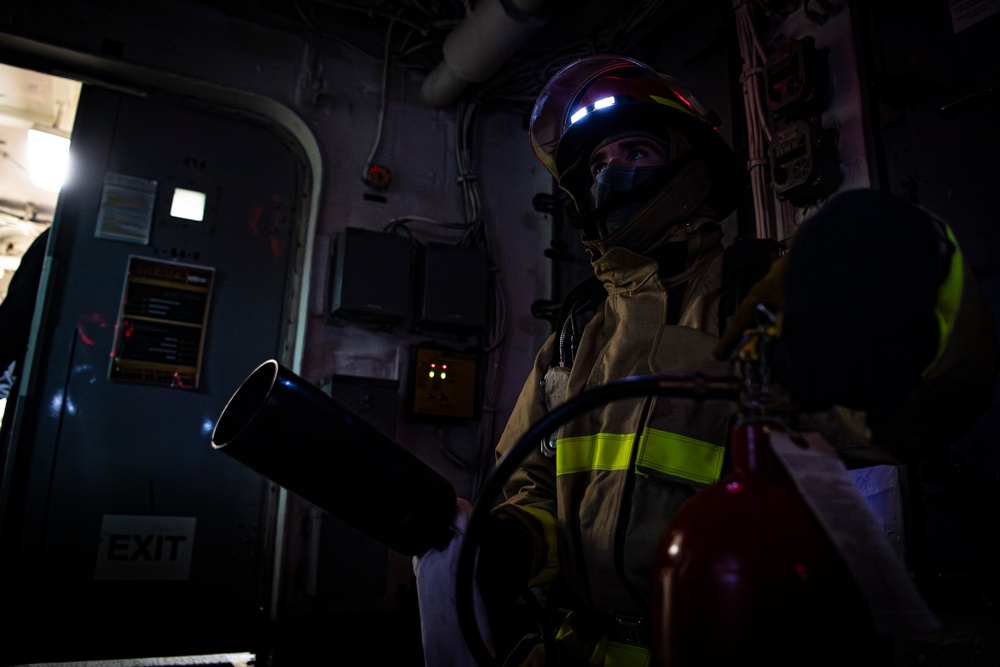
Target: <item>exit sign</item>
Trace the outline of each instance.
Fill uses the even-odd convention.
[[[95,580],[185,580],[189,578],[192,557],[196,517],[137,516],[131,515],[103,515],[94,576]]]

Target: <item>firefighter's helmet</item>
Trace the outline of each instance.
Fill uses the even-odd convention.
[[[531,115],[529,132],[532,149],[537,158],[571,197],[581,213],[588,205],[586,194],[590,186],[589,159],[594,148],[607,137],[633,130],[668,136],[668,127],[680,131],[709,164],[713,181],[712,204],[720,216],[728,215],[737,205],[746,185],[746,169],[737,160],[736,155],[717,129],[719,121],[716,115],[701,105],[679,80],[656,71],[634,59],[615,55],[594,55],[574,61],[555,74],[539,94]]]

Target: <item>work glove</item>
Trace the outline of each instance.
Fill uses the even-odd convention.
[[[719,360],[726,360],[732,357],[744,335],[749,330],[756,329],[761,320],[760,305],[772,313],[777,313],[783,307],[785,299],[785,279],[788,256],[787,252],[775,261],[762,279],[753,285],[739,305],[723,331],[714,349],[714,357]]]
[[[478,663],[469,648],[461,629],[458,617],[456,585],[458,560],[461,551],[472,506],[466,499],[458,498],[452,528],[455,535],[443,550],[432,549],[413,558],[413,569],[416,576],[422,645],[425,667],[477,667]],[[486,647],[493,654],[492,640],[485,608],[477,585],[472,581],[474,607],[477,625]]]

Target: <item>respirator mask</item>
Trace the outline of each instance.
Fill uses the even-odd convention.
[[[593,226],[598,238],[604,238],[622,229],[647,202],[653,190],[649,184],[660,182],[655,177],[664,171],[665,167],[660,165],[645,167],[606,167],[597,174],[590,191],[593,220]]]

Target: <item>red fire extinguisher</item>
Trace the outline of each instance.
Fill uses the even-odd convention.
[[[774,405],[776,396],[767,386],[766,370],[761,370],[760,348],[754,345],[740,356],[758,365],[744,370],[753,385],[743,413],[731,431],[732,471],[685,502],[661,536],[652,563],[652,600],[653,664],[659,667],[735,667],[740,665],[799,666],[892,666],[893,639],[877,634],[869,606],[854,578],[772,448],[772,439],[779,434],[806,448],[809,443],[790,430]]]

